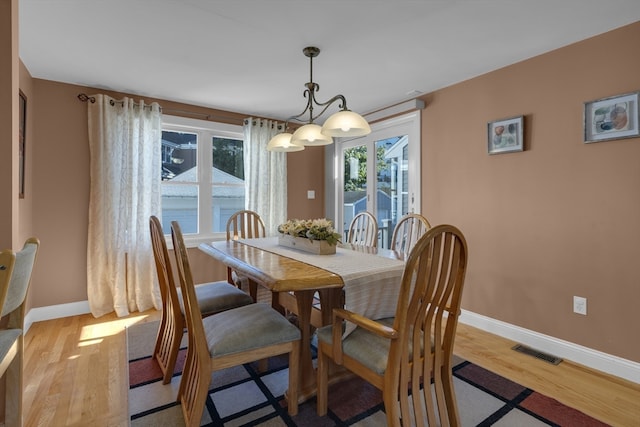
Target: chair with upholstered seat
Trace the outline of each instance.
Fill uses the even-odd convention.
[[[265,225],[259,214],[250,210],[241,210],[233,214],[228,220],[226,226],[226,240],[232,240],[257,238],[266,237]],[[257,301],[257,285],[228,267],[228,279],[229,283],[233,284],[242,289],[248,289],[250,294],[255,301]]]
[[[158,363],[163,373],[163,384],[169,383],[173,374],[185,326],[183,303],[182,297],[176,289],[175,280],[161,223],[157,217],[150,216],[150,231],[155,263],[162,299],[162,313],[153,356]],[[254,303],[249,295],[223,280],[222,281],[199,284],[195,288],[200,313],[204,317],[211,315],[233,308]]]
[[[25,302],[40,241],[36,238],[29,238],[25,243],[23,249],[18,252],[7,250],[0,252],[0,318],[6,319],[6,324],[0,332],[0,375],[3,379],[5,386],[5,418],[3,426],[22,426],[23,369],[24,357],[24,330]]]
[[[463,235],[457,228],[450,225],[439,225],[428,231],[415,245],[408,257],[402,279],[394,318],[373,320],[344,309],[333,309],[333,324],[318,330],[317,411],[320,416],[327,414],[329,364],[333,361],[356,374],[382,391],[388,426],[436,425],[437,418],[442,426],[460,426],[452,375],[452,364],[454,341],[458,320],[467,261],[467,246]],[[358,326],[344,338],[344,322],[350,322]],[[425,349],[425,343],[431,344]]]
[[[289,366],[288,411],[291,416],[297,414],[298,406],[298,388],[300,372],[299,362],[300,354],[300,330],[267,304],[257,303],[229,310],[203,319],[199,314],[187,251],[183,239],[179,224],[174,221],[171,226],[173,242],[179,279],[185,307],[185,312],[188,334],[188,345],[187,356],[178,394],[185,420],[186,426],[199,426],[207,397],[213,372],[242,364],[259,361],[265,358],[289,353]]]
[[[347,241],[348,243],[373,247],[377,247],[378,233],[378,226],[377,221],[374,215],[366,211],[362,211],[355,215],[351,222],[348,230]]]
[[[419,214],[411,213],[402,217],[395,227],[393,232],[390,249],[398,252],[407,256],[415,244],[425,232],[431,228],[429,221],[423,216]]]

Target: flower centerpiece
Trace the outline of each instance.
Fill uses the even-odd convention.
[[[302,220],[294,219],[278,226],[278,231],[280,234],[278,242],[280,245],[302,250],[308,252],[319,254],[335,254],[336,248],[336,244],[340,241],[341,235],[335,231],[332,221],[325,218],[320,219]]]

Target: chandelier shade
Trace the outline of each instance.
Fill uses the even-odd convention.
[[[323,133],[321,126],[314,124],[307,124],[297,129],[293,134],[292,139],[292,143],[304,146],[317,146],[328,145],[333,143],[332,137]]]
[[[306,146],[318,146],[333,144],[333,137],[352,137],[363,136],[371,133],[370,126],[363,117],[347,108],[346,98],[339,94],[324,102],[317,101],[315,95],[319,89],[319,85],[313,81],[313,58],[319,55],[321,49],[311,46],[303,49],[304,55],[310,59],[310,81],[305,84],[306,89],[304,95],[308,102],[302,113],[288,118],[285,127],[285,132],[274,136],[267,146],[267,150],[274,151],[300,151]],[[322,127],[314,123],[333,103],[340,101],[338,105],[340,111],[330,116]],[[304,124],[292,134],[287,132],[289,123],[294,120]],[[320,112],[314,116],[314,107],[320,107]],[[300,119],[308,113],[308,121]]]
[[[322,127],[322,134],[333,137],[352,137],[368,135],[371,131],[370,126],[364,118],[358,114],[351,111],[340,111],[330,116],[325,122]]]
[[[292,142],[292,134],[285,132],[276,135],[270,140],[267,146],[267,151],[282,152],[292,152],[304,150],[304,146]]]

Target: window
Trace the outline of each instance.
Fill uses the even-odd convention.
[[[222,236],[216,234],[225,232],[227,219],[235,212],[245,208],[245,193],[243,143],[243,131],[241,126],[169,116],[163,116],[162,142],[161,203],[163,227],[166,233],[170,228],[171,221],[178,221],[187,240],[194,240],[198,238],[209,239]]]

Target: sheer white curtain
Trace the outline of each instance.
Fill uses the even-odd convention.
[[[267,235],[275,235],[277,231],[277,226],[287,220],[287,158],[285,152],[273,152],[267,151],[266,147],[269,141],[273,136],[282,131],[282,125],[270,120],[249,118],[244,121],[245,196],[246,208],[257,212],[262,218],[265,223]]]
[[[90,158],[90,192],[87,267],[88,298],[92,314],[96,317],[115,311],[118,316],[124,316],[134,311],[142,311],[152,308],[161,308],[161,302],[154,265],[149,230],[149,215],[159,213],[160,203],[161,149],[161,117],[160,106],[156,103],[145,105],[141,100],[138,104],[131,99],[116,100],[108,96],[99,94],[94,96],[95,102],[88,102]]]

